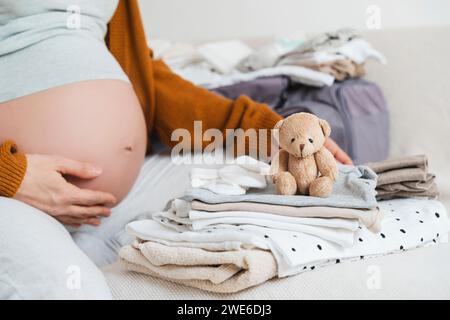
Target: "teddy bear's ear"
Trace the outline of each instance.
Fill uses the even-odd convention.
[[[278,121],[275,125],[273,129],[278,130],[280,129],[284,121],[284,119],[282,119]]]
[[[272,131],[272,136],[275,140],[275,141],[279,142],[279,131],[284,121],[284,119],[280,120],[275,124],[275,125]]]
[[[331,128],[329,124],[326,120],[320,119],[319,118],[319,123],[322,129],[322,131],[325,137],[329,137],[331,132]]]

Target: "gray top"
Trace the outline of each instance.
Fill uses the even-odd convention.
[[[105,45],[104,39],[107,29],[107,24],[113,15],[118,4],[118,0],[23,0],[5,1],[1,0],[0,5],[0,103],[39,91],[58,86],[85,80],[106,79],[117,79],[129,81],[127,77]]]
[[[244,195],[238,195],[230,196],[217,194],[205,189],[195,188],[189,189],[182,199],[188,201],[197,200],[208,203],[243,202],[251,202],[301,207],[312,206],[323,206],[347,208],[368,209],[377,207],[377,202],[375,198],[376,193],[375,189],[377,184],[376,180],[377,176],[370,168],[363,166],[353,166],[339,165],[339,175],[334,185],[332,194],[327,198],[321,198],[301,195],[289,196],[277,195],[273,184],[269,185],[266,189],[258,190],[253,190]]]

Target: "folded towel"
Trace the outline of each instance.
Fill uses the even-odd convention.
[[[291,196],[277,195],[274,185],[270,184],[267,188],[259,190],[255,190],[244,195],[220,195],[210,191],[198,188],[193,188],[187,191],[185,195],[182,199],[188,201],[198,200],[209,204],[240,202],[250,202],[270,204],[300,207],[321,206],[325,206],[341,208],[347,208],[370,209],[375,208],[377,204],[375,197],[376,175],[370,168],[362,166],[353,166],[339,165],[339,175],[334,185],[332,194],[326,198],[322,198],[298,195]]]
[[[300,207],[266,204],[262,203],[244,202],[221,203],[215,204],[210,204],[199,201],[188,202],[181,199],[175,199],[172,203],[172,209],[179,217],[189,217],[192,210],[211,213],[212,212],[242,211],[268,213],[283,216],[297,217],[338,218],[353,219],[357,220],[366,227],[373,232],[378,232],[380,228],[382,217],[383,216],[378,208],[368,209],[337,208],[333,207],[323,207],[319,206],[313,207]]]
[[[377,185],[377,200],[394,198],[415,197],[423,197],[436,198],[439,194],[435,180],[435,175],[428,173],[428,158],[424,155],[416,155],[407,157],[391,159],[379,162],[371,163],[367,164],[372,170],[378,174]]]
[[[146,274],[186,285],[213,292],[228,293],[237,292],[262,283],[276,276],[277,272],[276,263],[271,252],[257,249],[221,252],[212,252],[197,248],[171,247],[148,241],[149,242],[138,243],[133,246],[124,246],[119,253],[120,261],[127,270]]]

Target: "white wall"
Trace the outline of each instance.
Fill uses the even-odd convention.
[[[310,32],[331,30],[345,26],[365,29],[368,16],[366,12],[369,5],[378,5],[381,10],[381,28],[390,28],[439,25],[450,25],[450,0],[139,0],[147,33],[150,38],[164,38],[172,40],[195,41],[243,37],[258,37],[285,33],[294,30],[304,30]]]

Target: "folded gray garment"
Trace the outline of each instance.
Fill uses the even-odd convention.
[[[401,169],[397,169],[384,172],[378,174],[377,187],[405,182],[423,181],[427,181],[427,172],[422,168],[405,168]]]
[[[377,202],[375,198],[376,175],[370,168],[363,166],[355,166],[339,165],[339,175],[334,185],[332,194],[326,198],[322,198],[300,195],[288,196],[282,195],[278,195],[273,184],[269,184],[268,188],[249,192],[243,195],[220,195],[204,189],[194,188],[188,190],[182,199],[188,201],[198,200],[207,203],[250,202],[270,204],[299,207],[314,206],[323,206],[343,208],[348,208],[369,209],[377,207]]]
[[[391,159],[379,162],[371,163],[367,164],[372,170],[378,174],[377,185],[377,200],[383,200],[395,198],[420,197],[436,198],[439,194],[435,180],[435,175],[428,173],[428,158],[424,155],[417,155],[400,158]]]
[[[423,197],[435,199],[439,196],[439,192],[436,183],[432,182],[427,189],[412,189],[406,190],[402,184],[402,188],[397,189],[393,188],[390,190],[377,189],[378,192],[377,197],[378,200],[386,200],[396,198],[416,198]],[[417,182],[420,183],[422,182]]]
[[[401,182],[379,185],[377,187],[378,195],[381,192],[387,193],[392,192],[402,191],[409,192],[420,192],[424,191],[429,190],[433,187],[436,187],[435,180],[435,175],[428,173],[422,179],[418,179],[411,181],[405,180]]]
[[[390,159],[378,162],[367,163],[366,166],[370,167],[375,173],[380,174],[388,171],[397,169],[414,168],[419,168],[426,172],[428,169],[428,161],[426,155],[414,155],[416,156],[411,156],[399,158]]]

